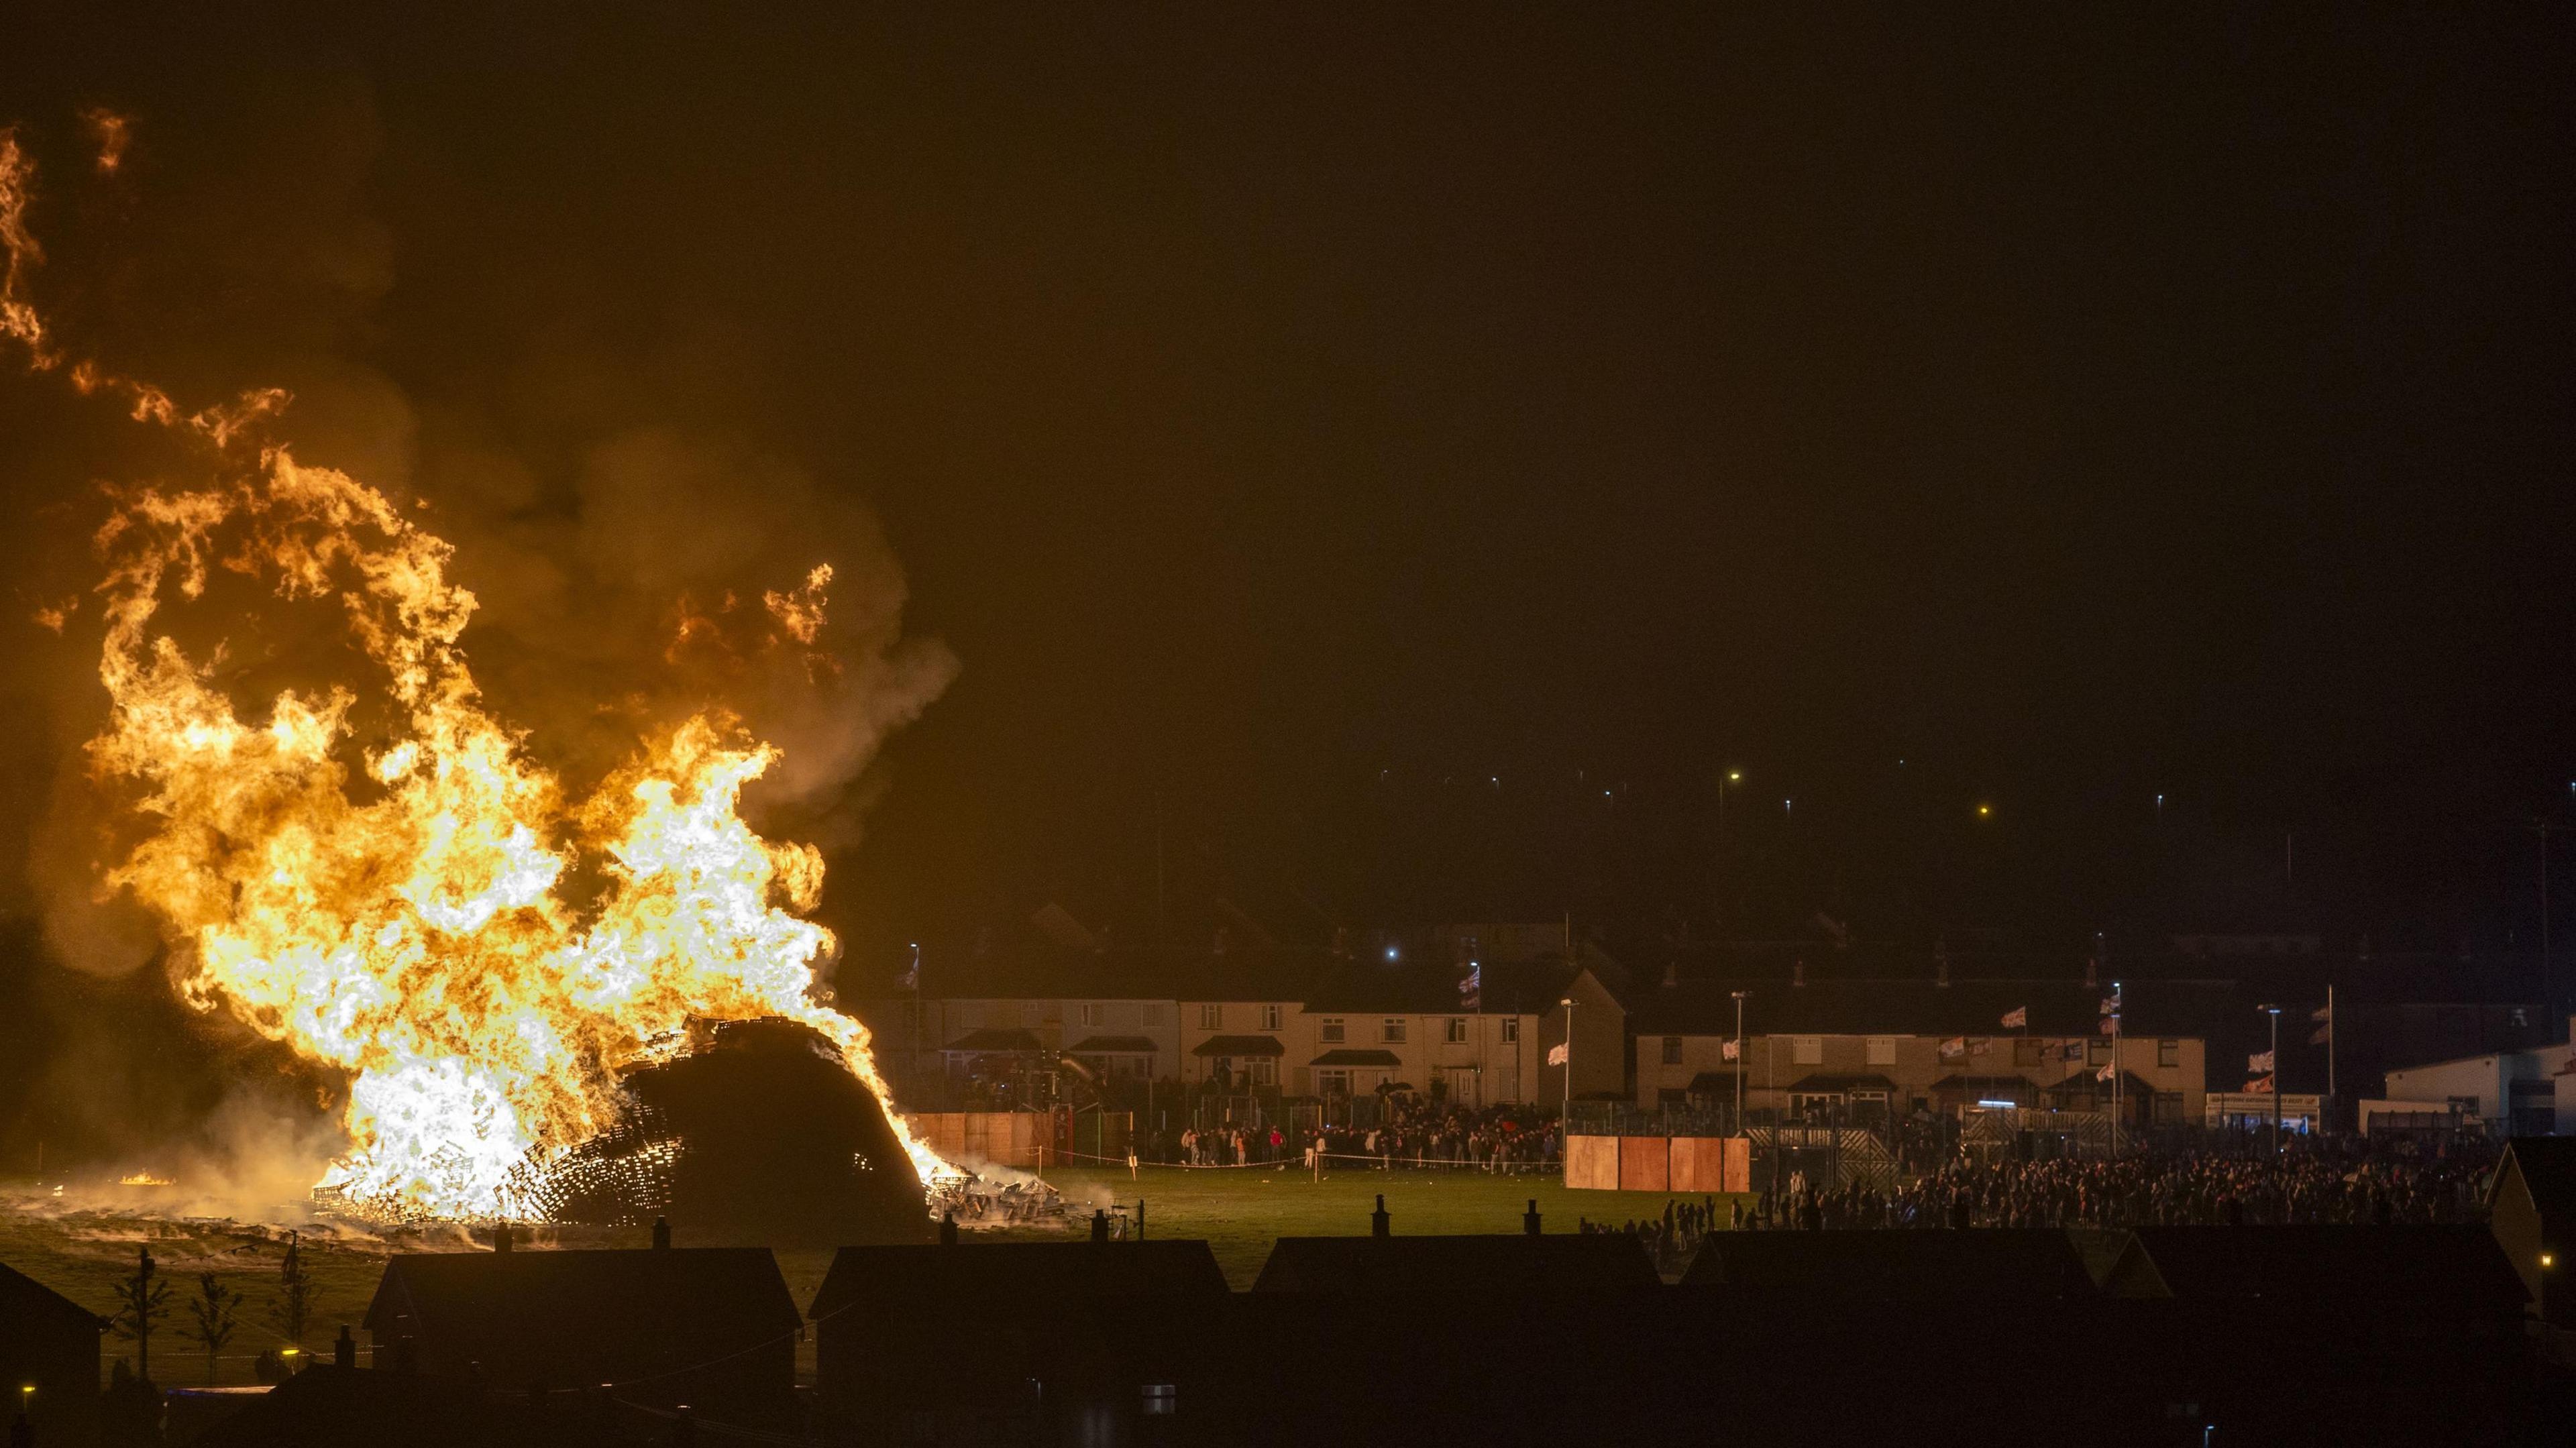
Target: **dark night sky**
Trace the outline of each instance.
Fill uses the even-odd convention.
[[[649,408],[746,438],[875,509],[913,590],[906,626],[953,648],[963,673],[886,751],[864,840],[837,858],[831,910],[860,949],[1020,915],[1057,885],[1134,932],[1148,919],[1158,812],[1180,891],[1300,892],[1341,919],[1680,914],[1757,934],[1829,909],[1886,938],[1968,927],[2304,923],[2432,943],[2530,930],[2531,817],[2570,803],[2570,283],[2571,27],[2545,5],[2448,12],[2153,7],[1743,18],[1700,6],[1401,16],[1348,12],[811,18],[657,4],[566,15],[229,26],[201,34],[61,24],[0,41],[0,117],[38,128],[96,101],[134,111],[166,178],[219,149],[291,211],[324,131],[369,116],[354,200],[390,240],[390,283],[301,345],[348,357],[401,389],[429,439],[460,415],[544,476],[595,431]],[[550,385],[549,360],[571,354],[650,384]],[[241,386],[263,358],[206,346],[207,375]],[[1712,784],[1742,767],[1720,869]]]

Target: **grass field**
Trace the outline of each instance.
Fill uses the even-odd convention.
[[[1147,1232],[1150,1237],[1205,1238],[1235,1288],[1248,1288],[1277,1237],[1367,1234],[1375,1196],[1384,1192],[1394,1234],[1520,1233],[1525,1205],[1535,1197],[1547,1232],[1574,1232],[1580,1217],[1603,1223],[1660,1215],[1671,1195],[1569,1190],[1555,1176],[1508,1176],[1471,1172],[1350,1170],[1331,1172],[1318,1184],[1298,1170],[1199,1170],[1146,1166],[1133,1181],[1123,1169],[1050,1170],[1044,1174],[1073,1203],[1112,1198],[1124,1205],[1143,1199]]]
[[[1525,1204],[1535,1197],[1547,1231],[1572,1232],[1582,1216],[1599,1223],[1661,1215],[1668,1195],[1571,1191],[1552,1177],[1425,1171],[1338,1170],[1317,1183],[1297,1169],[1205,1170],[1145,1166],[1133,1180],[1123,1169],[1056,1169],[1044,1174],[1062,1192],[1077,1224],[1097,1205],[1143,1203],[1149,1237],[1204,1238],[1235,1288],[1248,1288],[1280,1235],[1365,1235],[1376,1194],[1384,1193],[1394,1234],[1518,1233]],[[170,1314],[154,1337],[155,1378],[177,1387],[206,1381],[205,1353],[178,1334],[200,1274],[210,1272],[243,1294],[239,1331],[217,1362],[219,1383],[250,1383],[253,1356],[284,1341],[273,1320],[284,1233],[246,1223],[165,1217],[134,1208],[62,1213],[40,1197],[0,1190],[0,1260],[103,1316],[115,1311],[115,1284],[133,1270],[137,1249],[148,1246],[170,1286]],[[340,1324],[360,1322],[391,1252],[480,1249],[455,1229],[432,1229],[418,1235],[387,1239],[307,1233],[303,1260],[318,1289],[305,1342],[307,1350],[326,1351]],[[539,1228],[530,1247],[643,1247],[645,1230]],[[811,1299],[831,1261],[829,1250],[781,1250],[775,1255],[799,1306]],[[1063,1238],[1066,1231],[1003,1228],[993,1236]],[[105,1340],[106,1359],[132,1355],[133,1344],[111,1336]],[[811,1342],[802,1348],[800,1366],[810,1374]],[[677,1223],[677,1239],[687,1245],[686,1223]]]

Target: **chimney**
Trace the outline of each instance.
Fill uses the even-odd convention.
[[[1096,1208],[1091,1221],[1090,1240],[1095,1243],[1107,1243],[1110,1239],[1110,1225],[1105,1210]]]
[[[958,1242],[958,1230],[953,1211],[944,1213],[938,1229],[938,1242],[944,1246],[955,1246]]]
[[[1390,1217],[1384,1205],[1384,1194],[1376,1194],[1376,1205],[1371,1216],[1372,1236],[1376,1238],[1386,1238],[1390,1236]]]
[[[349,1327],[343,1324],[339,1329],[333,1348],[333,1363],[336,1368],[344,1370],[354,1369],[356,1365],[356,1346]]]
[[[512,1228],[506,1222],[497,1226],[494,1232],[493,1247],[494,1253],[509,1253],[514,1245]]]
[[[668,1250],[671,1246],[671,1229],[666,1217],[657,1217],[652,1227],[652,1247],[656,1250]]]
[[[1537,1208],[1535,1199],[1529,1199],[1527,1209],[1522,1218],[1525,1235],[1536,1237],[1542,1234],[1541,1215]]]

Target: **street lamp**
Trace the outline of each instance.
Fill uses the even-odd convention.
[[[2277,1055],[2278,1041],[2278,1023],[2281,1012],[2280,1006],[2266,1003],[2257,1006],[2258,1011],[2266,1013],[2270,1021],[2270,1050],[2269,1054],[2272,1103],[2272,1146],[2276,1156],[2280,1153],[2281,1145],[2280,1139],[2281,1117],[2280,1066]]]
[[[1736,1005],[1736,1027],[1735,1034],[1736,1056],[1735,1110],[1734,1133],[1740,1135],[1744,1134],[1743,1115],[1743,1100],[1746,1065],[1742,1049],[1744,1008],[1749,991],[1739,989],[1730,993]]]
[[[1742,782],[1743,776],[1741,770],[1727,770],[1719,780],[1717,836],[1721,851],[1724,844],[1725,811],[1728,786]]]

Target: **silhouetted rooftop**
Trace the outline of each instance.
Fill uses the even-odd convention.
[[[2067,1234],[2054,1229],[1974,1229],[1970,1230],[1790,1231],[1722,1232],[1710,1234],[1682,1278],[1683,1286],[1786,1293],[1829,1299],[2050,1299],[2095,1296],[2094,1283]]]
[[[446,1369],[477,1362],[497,1382],[582,1386],[692,1368],[798,1332],[802,1322],[771,1252],[758,1248],[688,1248],[552,1251],[521,1248],[510,1252],[396,1255],[389,1262],[362,1324],[381,1346],[408,1335],[419,1345],[423,1365]]]
[[[1556,1234],[1542,1235],[1488,1235],[1305,1237],[1280,1237],[1256,1281],[1253,1291],[1345,1295],[1418,1295],[1428,1299],[1497,1292],[1521,1298],[1658,1289],[1661,1281],[1640,1240],[1623,1234]]]

